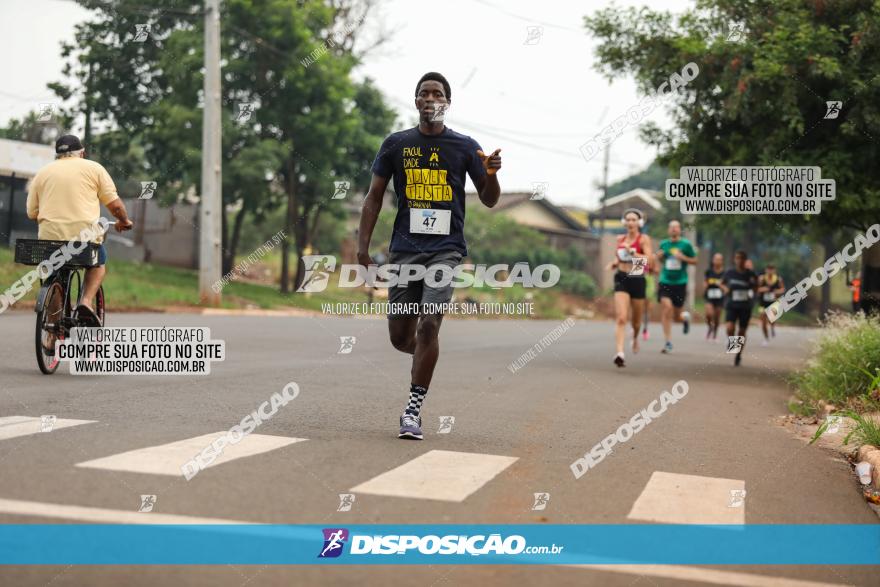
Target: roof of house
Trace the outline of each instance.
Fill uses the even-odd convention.
[[[633,200],[641,201],[654,210],[660,210],[662,206],[661,198],[663,193],[655,191],[640,188],[636,188],[609,198],[604,203],[604,208],[607,209],[620,205],[621,208],[629,207],[633,207]],[[593,209],[594,211],[601,210],[603,206],[601,203]]]
[[[511,192],[509,193],[502,193],[498,203],[495,207],[496,210],[502,211],[532,203],[543,208],[557,219],[568,229],[582,232],[588,230],[585,226],[576,220],[571,216],[562,208],[554,204],[545,198],[533,199],[533,193],[529,192]],[[477,194],[474,191],[466,194],[467,197],[476,198]]]
[[[5,176],[15,175],[26,179],[33,177],[41,168],[55,159],[55,150],[52,146],[0,138],[0,175]]]
[[[563,210],[577,222],[585,226],[589,226],[590,211],[585,208],[577,206],[565,205],[559,207]]]

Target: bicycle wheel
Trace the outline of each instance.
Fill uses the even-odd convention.
[[[54,373],[57,369],[59,361],[53,350],[53,354],[47,354],[46,347],[54,347],[54,340],[64,340],[64,331],[62,323],[65,313],[65,291],[59,282],[53,282],[48,288],[42,309],[37,314],[35,338],[36,353],[38,365],[42,373],[49,375]]]

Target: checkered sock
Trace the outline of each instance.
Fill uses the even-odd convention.
[[[410,395],[407,407],[406,407],[405,412],[418,416],[420,412],[421,406],[427,393],[427,388],[413,384],[411,384]]]

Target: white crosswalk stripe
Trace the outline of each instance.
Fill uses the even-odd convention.
[[[352,488],[351,492],[377,495],[457,502],[463,501],[519,459],[515,457],[436,450],[432,450]]]
[[[698,476],[655,471],[634,504],[628,516],[631,519],[674,524],[745,524],[745,481],[739,480]]]
[[[565,565],[570,567],[593,571],[601,571],[628,574],[638,577],[654,577],[675,580],[679,582],[688,582],[718,585],[730,585],[740,587],[844,587],[839,583],[828,583],[743,572],[700,567],[673,565],[608,565]],[[636,578],[633,583],[639,580]]]
[[[0,417],[0,440],[4,440],[34,434],[48,434],[57,431],[60,429],[96,422],[91,420],[65,419],[55,419],[51,422],[51,426],[44,426],[42,417],[16,416],[9,416],[5,417]]]
[[[221,431],[160,445],[137,449],[75,464],[78,467],[160,475],[182,476],[182,466],[193,458],[218,438],[229,432]],[[308,439],[255,434],[244,436],[237,444],[226,444],[222,451],[207,467],[212,467],[235,460],[253,456],[301,442]]]

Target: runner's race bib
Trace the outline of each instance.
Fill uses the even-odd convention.
[[[731,293],[731,300],[735,302],[743,302],[749,300],[749,290],[733,290]]]
[[[431,235],[449,235],[451,222],[451,210],[426,209],[422,208],[410,208],[410,233],[415,233]]]
[[[643,276],[645,272],[647,265],[647,258],[634,256],[630,259],[633,265],[628,275],[635,276]]]
[[[716,288],[712,288],[707,290],[707,299],[721,299],[723,296],[723,290]]]
[[[672,257],[665,259],[665,268],[668,270],[679,270],[683,267],[680,259]]]
[[[775,301],[776,297],[775,293],[771,292],[766,292],[764,293],[763,294],[763,301],[767,302],[771,302]]]

